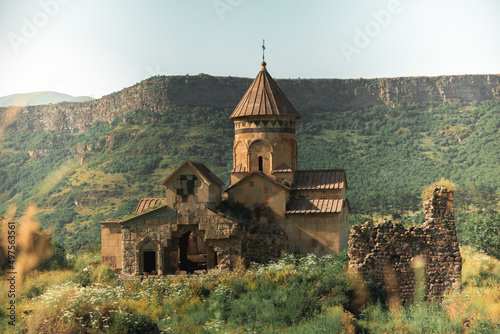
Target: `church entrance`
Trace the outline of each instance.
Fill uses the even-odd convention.
[[[144,251],[143,254],[144,262],[143,272],[148,273],[152,273],[150,272],[156,271],[156,255],[154,251]]]
[[[192,274],[196,272],[205,271],[216,267],[218,263],[217,260],[217,253],[208,246],[203,239],[196,234],[190,231],[183,231],[180,237],[170,240],[170,247],[164,249],[164,263],[165,273],[170,274]]]
[[[178,267],[179,269],[188,273],[193,273],[197,270],[207,270],[207,248],[204,243],[203,239],[191,232],[187,232],[179,238],[178,257]]]

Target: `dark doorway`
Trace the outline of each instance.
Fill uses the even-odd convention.
[[[260,207],[256,206],[255,208],[254,206],[254,214],[255,220],[256,222],[260,222],[261,211]]]
[[[143,272],[152,273],[150,272],[156,271],[156,259],[155,252],[153,251],[145,251],[143,252],[144,260],[144,265]]]
[[[188,273],[193,273],[197,270],[207,270],[207,249],[203,240],[203,239],[191,232],[187,232],[179,238],[179,269],[187,272]]]
[[[264,157],[260,156],[258,158],[258,168],[260,172],[263,172],[263,158]]]

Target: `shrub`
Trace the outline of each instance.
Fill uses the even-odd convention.
[[[83,288],[69,282],[49,288],[44,294],[37,299],[37,306],[28,319],[25,331],[29,333],[105,333],[154,333],[158,331],[157,326],[151,318],[143,314],[138,310],[131,309],[121,304],[127,299],[123,287],[113,287],[101,285],[94,285]]]
[[[426,187],[424,191],[422,192],[421,197],[423,201],[427,201],[432,195],[435,188],[438,187],[445,187],[450,191],[454,191],[456,190],[456,186],[452,181],[442,178],[438,181],[437,181]]]
[[[72,281],[83,287],[88,286],[93,283],[98,283],[115,282],[117,277],[117,276],[109,266],[108,264],[100,264],[100,253],[84,253],[74,259],[73,271],[77,272],[76,277]]]
[[[113,320],[110,326],[109,331],[110,333],[137,334],[151,334],[159,332],[158,325],[154,322],[148,317],[144,315],[140,314],[129,314],[119,313]]]
[[[485,213],[471,218],[463,224],[463,233],[462,238],[464,242],[485,253],[500,259],[500,213]]]
[[[57,243],[52,240],[51,243],[53,247],[53,252],[51,256],[43,261],[37,268],[39,270],[49,270],[64,269],[68,268],[68,262],[66,256],[66,250],[61,244]]]

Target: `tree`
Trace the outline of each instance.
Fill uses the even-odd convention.
[[[52,255],[48,258],[43,261],[37,268],[39,270],[47,270],[64,269],[68,267],[68,262],[66,258],[66,251],[62,245],[53,241],[51,241],[54,250]]]
[[[464,230],[463,237],[464,242],[490,255],[500,259],[500,214],[496,212],[484,212],[483,214],[474,216],[464,223],[463,230]]]

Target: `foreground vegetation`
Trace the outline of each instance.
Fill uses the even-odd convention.
[[[346,253],[319,257],[311,254],[304,257],[286,256],[278,262],[246,269],[237,267],[234,271],[214,271],[207,275],[196,277],[175,277],[160,281],[148,278],[142,282],[132,281],[118,283],[116,276],[107,266],[98,264],[99,254],[84,254],[76,258],[69,258],[69,269],[30,273],[18,302],[18,319],[14,332],[45,333],[152,333],[158,328],[167,333],[282,333],[324,333],[494,333],[500,330],[500,261],[466,247],[461,249],[463,258],[462,289],[448,294],[442,304],[419,301],[401,308],[390,308],[382,301],[366,297],[368,289],[346,272]],[[3,284],[0,303],[2,312],[7,308],[9,301]],[[13,331],[2,313],[1,332],[5,333]],[[21,310],[30,310],[24,315]]]

